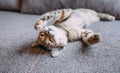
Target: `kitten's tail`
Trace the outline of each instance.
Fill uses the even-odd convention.
[[[116,20],[115,19],[115,17],[111,15],[103,13],[98,13],[98,18],[99,16],[101,20],[110,21]]]

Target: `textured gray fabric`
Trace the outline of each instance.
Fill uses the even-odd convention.
[[[115,16],[116,18],[120,19],[120,0],[33,0],[35,1],[31,0],[23,0],[22,7],[22,12],[27,13],[34,13],[41,14],[46,12],[48,11],[64,8],[87,8],[95,10],[99,12],[108,13]]]
[[[51,11],[52,7],[52,5],[53,1],[51,0],[23,0],[22,3],[22,7],[21,11],[24,13],[35,13],[40,14],[44,13],[48,11]]]
[[[82,7],[96,10],[98,12],[108,13],[108,14],[114,15],[117,19],[120,19],[120,0],[83,0],[84,2],[83,3],[82,2],[80,3],[80,0],[77,0],[78,2],[76,2],[78,6]],[[83,3],[85,3],[84,5]],[[79,4],[80,3],[80,4]],[[82,5],[81,5],[82,4]]]
[[[95,25],[92,25],[90,28],[94,30],[96,32],[100,32],[102,37],[102,41],[98,44],[90,47],[85,46],[84,47],[80,41],[73,42],[69,43],[66,47],[66,49],[60,56],[55,58],[51,58],[48,52],[43,51],[38,48],[30,48],[30,44],[37,38],[38,34],[38,32],[34,30],[33,25],[39,16],[40,15],[29,15],[17,13],[8,12],[0,11],[0,57],[0,73],[120,73],[120,31],[120,21],[104,22],[95,23]]]
[[[0,0],[0,9],[5,10],[13,10],[17,11],[20,10],[20,0]]]

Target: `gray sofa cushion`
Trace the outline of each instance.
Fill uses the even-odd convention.
[[[20,0],[0,0],[0,10],[13,10],[17,11],[20,10]]]
[[[79,0],[78,0],[77,5],[78,5],[82,7],[93,9],[97,11],[98,12],[107,13],[113,15],[118,19],[120,19],[120,0],[81,0],[86,2],[83,2],[86,4],[82,4],[80,3],[79,5]]]
[[[38,31],[37,31],[33,28],[34,24],[40,15],[30,15],[12,12],[10,12],[0,11],[0,57],[0,73],[120,73],[120,27],[120,21],[103,22],[95,23],[94,25],[90,26],[90,28],[97,32],[101,33],[102,40],[99,44],[92,46],[88,47],[86,46],[82,46],[82,42],[79,40],[75,42],[68,43],[68,45],[64,47],[66,48],[62,54],[55,58],[51,58],[49,54],[50,53],[48,53],[44,51],[39,48],[31,48],[31,43],[36,40],[39,33]]]
[[[116,18],[120,19],[120,0],[23,0],[22,7],[22,12],[27,13],[35,13],[40,14],[48,11],[64,8],[88,8],[93,9],[99,12],[102,12],[111,14],[115,16],[116,16]]]

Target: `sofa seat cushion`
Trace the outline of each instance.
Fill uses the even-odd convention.
[[[0,73],[120,73],[120,27],[120,21],[102,22],[100,22],[96,23],[89,28],[93,29],[96,32],[100,32],[102,37],[102,41],[98,44],[90,47],[82,46],[82,43],[79,41],[69,43],[66,47],[66,49],[62,54],[55,58],[51,58],[50,55],[45,52],[41,51],[41,49],[39,48],[31,48],[30,46],[32,42],[36,40],[38,35],[38,31],[37,31],[33,28],[35,23],[39,16],[40,15],[36,15],[20,14],[22,13],[0,11],[0,57]]]

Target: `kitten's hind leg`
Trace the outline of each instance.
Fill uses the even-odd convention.
[[[100,35],[96,33],[95,34],[92,30],[88,29],[84,29],[84,32],[83,30],[81,34],[82,38],[83,42],[84,42],[89,45],[93,45],[98,43],[99,41],[100,43]]]
[[[110,21],[116,20],[115,19],[115,17],[111,15],[103,13],[98,13],[98,18],[99,16],[101,20]]]

